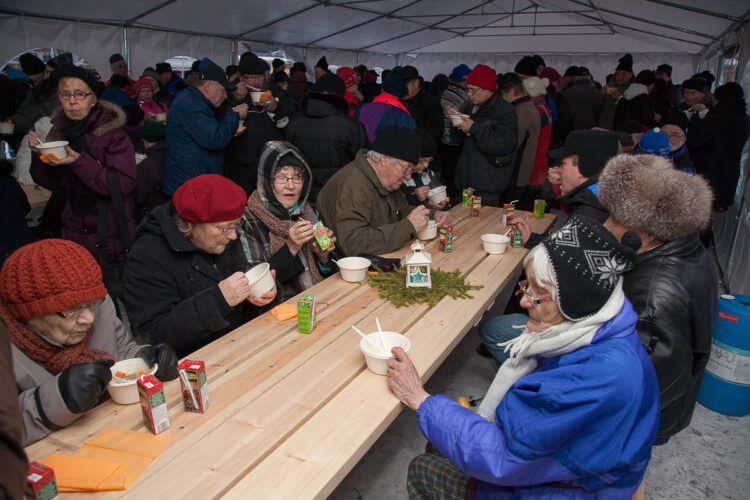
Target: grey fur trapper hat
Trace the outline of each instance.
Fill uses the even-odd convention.
[[[692,235],[708,227],[711,220],[713,192],[703,177],[677,170],[668,159],[653,155],[633,155],[621,154],[608,161],[599,179],[598,196],[600,202],[615,220],[629,228],[643,231],[656,237],[665,242]]]

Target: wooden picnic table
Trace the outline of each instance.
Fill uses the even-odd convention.
[[[468,218],[469,208],[460,206],[452,209],[455,239],[452,254],[438,252],[436,239],[427,243],[425,250],[432,253],[433,267],[448,271],[459,269],[471,284],[484,285],[480,290],[471,290],[472,299],[458,300],[447,297],[432,308],[423,304],[397,308],[366,283],[345,283],[337,273],[305,292],[316,296],[318,303],[318,325],[312,334],[298,334],[296,320],[280,322],[267,312],[192,354],[189,359],[205,361],[211,405],[205,414],[184,412],[179,380],[164,383],[171,427],[163,432],[173,437],[166,449],[128,490],[96,493],[65,493],[62,498],[326,498],[404,408],[387,387],[386,378],[368,371],[359,346],[360,337],[350,328],[354,324],[366,332],[376,331],[376,316],[384,329],[403,333],[412,341],[409,355],[426,381],[494,301],[520,268],[526,249],[512,249],[502,255],[488,255],[483,251],[480,234],[502,232],[501,209],[482,206],[480,218]],[[26,448],[30,459],[40,461],[50,453],[77,454],[82,443],[109,426],[148,432],[143,424],[140,405],[120,406],[108,400],[69,426]],[[551,226],[554,216],[539,220],[528,218],[533,231],[544,232]],[[392,255],[404,257],[412,241]]]
[[[21,186],[26,195],[27,198],[32,209],[45,207],[51,195],[51,191],[50,191],[35,184],[22,184]]]

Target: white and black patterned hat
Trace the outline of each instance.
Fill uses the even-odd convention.
[[[596,313],[603,307],[616,287],[620,275],[634,268],[636,261],[636,251],[641,245],[640,239],[634,232],[627,232],[623,237],[623,243],[618,242],[610,232],[595,220],[582,216],[572,216],[559,231],[545,238],[542,243],[554,270],[558,299],[558,306],[563,316],[572,321],[579,321]]]

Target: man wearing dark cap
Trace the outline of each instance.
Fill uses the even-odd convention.
[[[343,96],[346,90],[344,81],[334,73],[328,72],[321,76],[301,103],[302,115],[294,119],[287,128],[286,139],[297,146],[312,170],[312,185],[308,200],[314,203],[319,192],[335,172],[354,160],[358,151],[366,146],[368,142],[364,127],[361,122],[349,116],[347,103]]]
[[[589,129],[598,126],[604,107],[604,97],[601,92],[592,86],[590,76],[581,74],[580,68],[576,67],[572,72],[572,84],[563,91],[563,95],[569,100],[573,116],[574,126],[574,130],[578,130]],[[613,101],[612,106],[612,116],[614,116],[614,108],[615,104]]]
[[[245,118],[248,108],[246,104],[240,104],[220,120],[215,119],[214,110],[219,107],[227,96],[225,91],[236,89],[235,84],[230,83],[226,77],[225,71],[208,59],[204,59],[195,84],[180,92],[173,103],[167,124],[167,154],[164,175],[164,192],[170,196],[186,181],[202,174],[221,174],[223,170],[224,151],[238,128],[239,120]]]
[[[172,67],[169,63],[165,62],[156,63],[155,70],[159,76],[160,84],[163,89],[175,96],[179,92],[187,87],[183,79],[173,72]]]
[[[408,84],[410,77],[404,68],[396,65],[383,80],[381,93],[371,102],[362,105],[355,113],[355,118],[364,124],[369,141],[374,143],[378,130],[392,126],[413,129],[418,128],[415,121],[402,101],[408,94]]]
[[[19,58],[19,62],[22,70],[29,78],[34,85],[39,84],[44,79],[45,73],[45,64],[35,55],[29,52],[22,54]]]
[[[419,128],[424,130],[431,134],[435,142],[439,141],[443,131],[443,110],[438,101],[424,90],[421,86],[421,79],[418,70],[413,66],[405,66],[404,68],[409,78],[407,85],[407,95],[404,99],[404,104]]]
[[[534,165],[541,127],[541,118],[539,112],[527,92],[518,73],[507,73],[497,77],[498,86],[504,100],[512,104],[517,117],[518,127],[518,137],[511,182],[504,196],[508,201],[519,200],[522,208],[529,209],[533,207],[533,198],[530,202],[526,189],[530,181]],[[529,56],[529,61],[533,62]]]
[[[322,56],[318,61],[314,67],[315,78],[317,82],[320,77],[329,72],[328,65],[327,61],[325,56]]]
[[[353,161],[334,174],[318,195],[318,207],[321,216],[327,227],[337,235],[337,246],[347,257],[362,254],[381,254],[397,250],[415,236],[417,232],[425,228],[430,217],[430,210],[424,206],[414,207],[409,205],[400,187],[404,180],[410,178],[411,170],[418,163],[420,152],[420,141],[415,131],[405,128],[387,127],[378,131],[377,137],[368,150],[360,150]],[[437,212],[434,218],[438,224],[450,222],[450,212]]]
[[[299,114],[299,107],[292,97],[278,85],[271,85],[266,76],[266,65],[265,61],[253,53],[249,51],[242,54],[239,63],[240,84],[247,85],[251,91],[271,91],[273,98],[255,104],[267,112],[275,114],[274,119],[280,128],[285,127],[289,120]],[[254,105],[248,94],[247,102],[250,107]]]
[[[121,54],[115,53],[109,59],[110,66],[113,74],[121,75],[127,79],[129,83],[125,90],[128,96],[132,97],[136,95],[136,92],[134,87],[135,81],[130,78],[128,74],[128,68],[127,63]],[[110,85],[111,81],[106,81],[105,85]]]
[[[533,76],[537,76],[538,62],[531,56],[525,56],[515,65],[514,72],[523,80]]]
[[[661,64],[656,67],[655,76],[658,80],[663,80],[666,84],[665,93],[669,96],[670,108],[677,106],[680,102],[682,97],[682,90],[680,85],[674,85],[672,78],[672,73],[673,69],[671,65],[667,64]]]

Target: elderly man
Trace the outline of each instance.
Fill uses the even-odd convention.
[[[219,107],[227,96],[225,90],[234,90],[236,86],[228,81],[224,71],[210,60],[206,60],[195,84],[179,94],[174,100],[167,125],[167,154],[164,172],[164,182],[163,191],[170,196],[186,181],[199,175],[208,173],[221,174],[223,169],[224,151],[238,129],[239,119],[244,119],[248,111],[248,107],[245,103],[236,106],[219,121],[214,117],[214,110]]]
[[[361,149],[353,161],[334,174],[320,192],[317,199],[319,211],[324,222],[338,237],[337,246],[347,256],[365,253],[380,254],[398,250],[427,225],[431,213],[426,206],[410,207],[400,187],[404,180],[410,178],[411,170],[418,161],[420,152],[420,140],[414,131],[406,128],[386,127],[379,131],[369,151]],[[437,211],[435,219],[438,224],[450,223],[450,213]]]
[[[173,72],[172,66],[166,62],[161,62],[156,64],[155,71],[158,73],[160,86],[165,90],[174,96],[179,92],[187,87],[183,79]]]
[[[278,85],[269,86],[270,83],[266,77],[266,65],[264,61],[253,53],[248,51],[242,54],[239,63],[239,72],[240,76],[239,83],[249,86],[251,91],[261,91],[270,90],[274,97],[256,104],[267,112],[274,114],[274,119],[279,128],[283,128],[288,122],[288,120],[299,114],[299,107],[293,98]]]
[[[135,80],[131,79],[128,73],[128,65],[124,58],[121,54],[115,53],[109,59],[110,66],[112,71],[112,76],[119,75],[127,79],[128,83],[126,90],[127,95],[131,97],[135,96],[136,92],[134,86]],[[104,84],[109,86],[110,82],[109,81]]]

